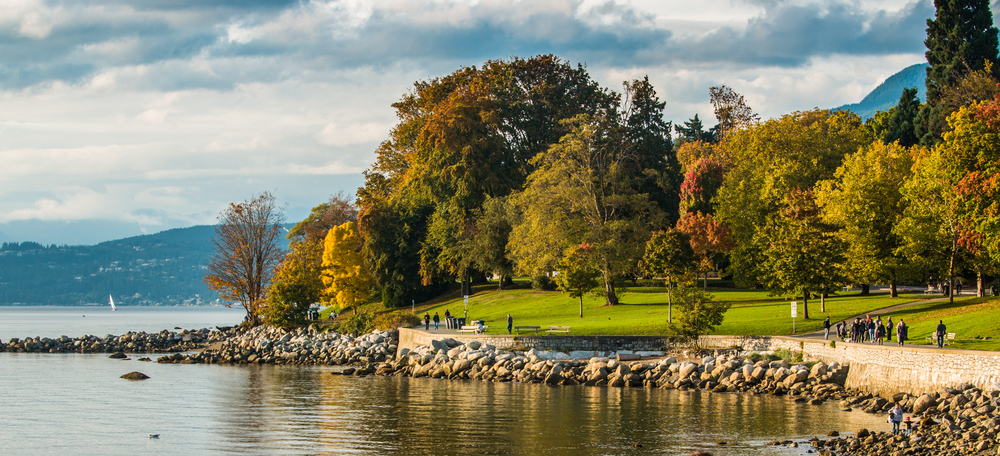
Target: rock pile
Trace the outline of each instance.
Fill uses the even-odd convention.
[[[289,331],[273,327],[260,326],[243,330],[225,340],[219,349],[210,349],[194,354],[174,354],[158,358],[156,362],[193,364],[202,363],[331,365],[376,363],[394,359],[399,332],[376,331],[357,338],[334,332],[322,332],[311,326]]]
[[[814,405],[830,399],[845,397],[842,385],[845,375],[838,364],[815,363],[811,368],[803,364],[792,365],[785,361],[753,361],[735,356],[706,357],[697,362],[679,362],[670,356],[653,362],[646,361],[626,362],[606,357],[592,357],[588,359],[560,359],[568,356],[557,352],[519,352],[500,350],[473,340],[463,344],[453,339],[446,339],[410,350],[403,349],[396,360],[370,363],[346,373],[356,375],[383,375],[482,380],[486,381],[622,387],[651,387],[685,389],[704,389],[720,392],[743,392],[810,397]]]
[[[227,338],[226,333],[207,329],[173,331],[164,330],[157,333],[131,332],[120,336],[108,335],[101,337],[93,335],[87,335],[74,338],[63,336],[54,339],[45,337],[13,338],[6,344],[0,342],[0,352],[59,353],[113,353],[117,352],[136,353],[163,353],[193,350],[202,347],[204,344]]]

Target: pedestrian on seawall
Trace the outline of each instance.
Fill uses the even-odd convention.
[[[430,317],[429,313],[425,313],[424,320],[425,326],[425,330],[429,330],[430,321]]]
[[[943,320],[939,320],[939,323],[936,328],[936,334],[937,344],[939,348],[943,348],[944,341],[947,331],[946,327],[943,323]]]
[[[508,334],[512,334],[513,320],[512,315],[508,313],[507,316],[507,328]]]
[[[824,339],[827,340],[829,339],[831,325],[829,316],[827,316],[823,323],[824,331],[825,332]]]
[[[439,326],[440,318],[437,311],[435,314],[433,317],[433,319],[435,330],[438,330]]]

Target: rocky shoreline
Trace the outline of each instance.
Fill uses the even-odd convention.
[[[5,344],[0,341],[0,351],[38,353],[171,353],[157,358],[158,363],[341,365],[350,365],[334,374],[361,376],[370,375],[589,386],[679,389],[793,397],[794,401],[816,405],[835,400],[841,410],[859,409],[869,413],[886,414],[896,401],[915,419],[913,432],[907,436],[861,429],[844,438],[834,431],[827,439],[815,438],[808,441],[777,441],[767,444],[804,448],[809,452],[827,455],[1000,455],[1000,390],[985,391],[967,384],[917,396],[899,394],[886,398],[844,388],[848,367],[832,363],[790,363],[785,360],[763,360],[760,355],[723,350],[669,353],[657,352],[575,353],[502,350],[475,340],[462,343],[448,337],[432,341],[430,345],[398,350],[398,331],[377,331],[358,337],[320,331],[312,326],[289,331],[267,327],[188,330],[101,336],[13,339]]]

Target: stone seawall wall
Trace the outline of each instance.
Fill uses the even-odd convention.
[[[459,334],[437,335],[414,329],[400,328],[398,347],[411,349],[420,345],[429,345],[431,340],[437,339],[450,338],[463,343],[474,340],[506,350],[528,350],[532,349],[566,351],[613,351],[627,350],[638,351],[661,351],[673,347],[668,337],[650,336],[583,336],[561,335],[505,335],[487,334],[483,335],[467,334]]]
[[[703,346],[719,348],[741,345],[748,350],[770,350],[787,349],[794,352],[802,351],[805,361],[818,360],[851,365],[845,386],[883,395],[901,392],[916,394],[935,391],[943,387],[969,383],[981,388],[987,388],[1000,381],[1000,353],[965,350],[945,350],[922,346],[907,346],[899,347],[892,341],[884,345],[856,344],[838,342],[835,348],[827,341],[777,336],[767,337],[741,338],[729,336],[705,336],[701,340]]]

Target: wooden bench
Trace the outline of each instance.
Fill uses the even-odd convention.
[[[948,345],[950,342],[954,342],[956,338],[956,333],[947,333],[944,339],[944,345]],[[928,336],[924,339],[930,344],[933,345],[937,343],[937,338],[936,333],[932,333]]]
[[[555,333],[564,333],[568,334],[571,330],[571,326],[549,326],[546,332],[550,334]]]
[[[515,326],[513,331],[517,334],[526,333],[530,332],[534,334],[538,334],[538,332],[542,330],[540,326]]]
[[[478,326],[476,325],[463,325],[459,331],[459,332],[466,333],[476,333],[478,334],[477,330]],[[484,333],[488,330],[488,326],[484,325],[483,330]]]

